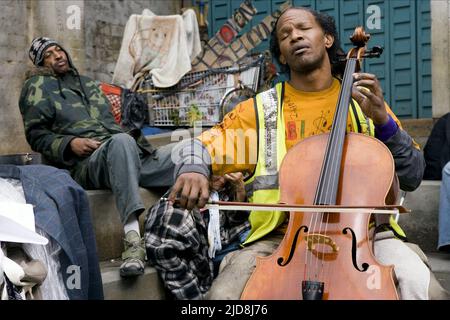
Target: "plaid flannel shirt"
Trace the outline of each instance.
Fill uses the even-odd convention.
[[[211,286],[213,279],[213,262],[208,256],[208,248],[207,231],[208,217],[207,212],[201,212],[197,210],[188,211],[169,205],[167,201],[159,200],[148,212],[145,222],[145,243],[149,263],[156,268],[166,287],[175,299],[182,300],[202,299]],[[238,239],[240,233],[249,229],[248,212],[242,211],[221,212],[220,216],[222,245],[224,246]],[[228,200],[227,194],[219,191],[220,200]]]

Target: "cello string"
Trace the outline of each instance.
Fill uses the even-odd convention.
[[[327,158],[329,154],[329,145],[333,142],[329,140],[327,143],[326,150],[322,164],[321,170],[321,174],[319,178],[318,186],[316,189],[314,203],[317,204],[322,201],[321,200],[323,193],[323,187],[324,183],[327,179],[326,178],[328,174],[328,160]],[[317,263],[314,262],[315,268],[312,267],[312,263],[314,259],[314,254],[309,250],[307,245],[305,249],[306,251],[306,261],[310,256],[311,263],[308,273],[308,280],[311,280],[311,272],[316,271],[315,278],[317,281]],[[310,228],[309,233],[315,233],[317,221],[321,213],[316,213],[312,213],[310,219],[310,225],[309,223]],[[333,120],[336,121],[336,113]],[[314,219],[314,224],[313,222]]]
[[[308,272],[307,271],[308,280],[311,280],[311,273],[314,269],[308,264],[308,260],[311,260],[310,264],[311,263],[312,263],[314,257],[312,252],[308,249],[308,245],[306,243],[305,248],[305,268],[307,268]],[[315,212],[317,213],[311,213],[309,227],[309,232],[307,233],[315,233],[316,218],[319,213]],[[316,205],[319,199],[319,195],[322,183],[323,176],[322,174],[319,178],[318,188],[316,188],[316,192],[314,202]],[[325,162],[323,160],[321,172],[324,172]],[[313,219],[314,221],[314,227],[313,224]]]
[[[336,155],[336,151],[333,149],[342,144],[342,139],[339,134],[336,142],[332,137],[337,135],[331,135],[327,145],[328,153],[326,153],[322,166],[321,175],[319,181],[318,188],[316,189],[315,202],[319,201],[319,195],[323,196],[326,200],[325,203],[332,202],[333,194],[337,192],[336,180],[339,176],[337,170],[340,162],[338,157],[341,153]],[[345,136],[345,129],[347,125],[347,121],[345,121],[345,125],[343,129],[341,127],[341,122],[347,119],[341,119],[345,116],[348,116],[348,110],[345,112],[339,110],[346,110],[341,108],[336,110],[334,118],[334,123],[337,124],[334,132],[338,132],[344,130],[344,138]],[[310,222],[310,233],[315,233],[317,222],[320,221],[319,226],[319,234],[321,234],[324,215],[324,213],[320,213],[320,215],[316,213],[311,215]],[[308,258],[314,259],[313,252],[309,253],[308,246],[305,246],[306,253],[305,256],[305,269],[308,269],[307,275],[309,280],[311,279]],[[344,77],[342,92],[347,92],[349,86],[352,82],[348,81],[348,75]],[[319,263],[319,257],[317,257],[314,266],[316,280],[318,276],[317,272]],[[326,234],[329,220],[329,214],[327,218],[325,234]],[[327,181],[327,183],[324,191],[323,189],[323,181]],[[330,154],[336,158],[330,160],[329,156]],[[323,272],[323,253],[322,256],[322,270]],[[328,178],[330,174],[332,179],[330,184],[330,178]],[[323,238],[323,245],[326,239]],[[329,161],[331,161],[331,165],[329,165]],[[331,191],[328,189],[332,188]]]
[[[331,181],[327,185],[324,193],[325,203],[329,204],[334,203],[333,199],[338,191],[338,180],[340,176],[340,167],[342,156],[342,150],[345,137],[345,133],[347,125],[348,113],[348,106],[343,107],[341,104],[340,109],[336,110],[335,122],[336,126],[334,133],[335,134],[329,135],[336,139],[332,143],[330,149],[331,159],[332,159],[331,163],[326,169],[330,168],[330,172],[328,173],[331,177]],[[325,249],[325,236],[323,239],[323,245],[320,263],[318,258],[316,259],[317,263],[316,269],[319,269],[318,265],[321,264],[319,274],[322,274],[323,280],[328,276],[329,268],[329,263],[326,272],[325,269],[324,261]],[[320,218],[319,233],[322,234],[322,225],[326,226],[323,231],[324,236],[327,235],[330,214],[326,214],[326,222],[324,222],[324,213],[322,213]],[[352,81],[349,81],[347,71],[344,74],[342,93],[350,92]],[[352,69],[355,60],[349,59],[348,71]],[[337,151],[341,148],[340,152]]]
[[[333,135],[330,134],[329,142],[326,149],[326,152],[323,163],[322,172],[317,190],[316,191],[316,202],[323,203],[330,203],[332,195],[329,189],[332,185],[329,182],[330,179],[329,176],[332,175],[332,168],[331,164],[335,163],[335,158],[333,161],[333,157],[335,154],[334,150],[336,146],[335,139],[332,139]],[[311,221],[314,216],[314,223],[311,222],[312,228],[312,232],[315,233],[322,234],[323,213],[317,213],[311,216]],[[319,256],[314,257],[311,249],[311,260],[315,259],[314,264],[314,268],[312,268],[315,273],[315,277],[314,279],[318,281],[320,272],[319,269],[320,264],[319,260]],[[334,118],[334,123],[339,124],[340,113],[336,110]],[[316,228],[319,221],[319,227],[317,230]],[[322,256],[323,259],[323,253]]]
[[[327,178],[328,182],[325,187],[324,194],[324,203],[331,204],[334,192],[336,192],[335,187],[335,182],[338,175],[335,168],[338,162],[338,157],[337,153],[335,149],[339,146],[339,136],[335,140],[337,141],[332,141],[330,152],[331,156],[329,161],[331,162],[327,169],[329,168],[329,170]],[[319,259],[318,255],[316,259],[316,264],[315,268],[322,277],[324,283],[326,275],[324,271],[324,263],[325,237],[323,237],[322,245],[322,252]],[[319,234],[327,235],[328,226],[329,218],[329,214],[326,215],[326,221],[324,224],[324,213],[321,213],[320,218],[319,230]],[[335,120],[336,126],[336,132],[340,132],[342,113],[338,110],[335,112],[339,112]]]
[[[325,264],[325,260],[324,259],[325,253],[322,254],[321,265],[321,270],[323,282],[325,283],[329,281],[329,277],[330,275],[329,271],[330,265],[329,263]],[[339,172],[335,171],[338,170],[337,165],[339,161],[338,160],[338,156],[336,155],[332,165],[336,166],[335,167],[334,172],[332,179],[334,179],[335,180],[331,182],[332,189],[333,188],[329,194],[329,197],[332,197],[334,192],[337,192],[336,188],[335,179],[339,179]],[[324,231],[324,235],[327,235],[328,228],[330,215],[333,213],[328,213],[330,214],[326,214],[326,221],[324,224],[325,226]],[[338,119],[340,125],[344,125],[346,126],[346,122],[345,120],[345,125],[343,121],[343,120],[339,121]],[[325,239],[324,237],[323,244],[323,249],[325,252]],[[345,114],[346,113],[342,112],[341,118],[344,118]],[[338,142],[335,146],[339,146],[341,142]],[[338,129],[342,130],[346,130],[344,129],[340,128]],[[322,229],[322,225],[321,223],[320,229]],[[331,199],[327,199],[330,201],[331,203]],[[343,138],[338,137],[341,139]]]
[[[318,187],[316,190],[315,203],[327,203],[331,201],[327,195],[330,194],[329,188],[332,184],[324,182],[329,182],[330,178],[329,177],[332,167],[330,164],[330,160],[332,165],[336,160],[330,159],[335,153],[334,149],[335,149],[336,144],[331,133],[326,148],[326,152],[324,156],[324,160],[322,164],[321,175],[319,179]],[[311,215],[311,219],[310,224],[311,228],[310,232],[315,233],[317,223],[320,221],[319,225],[319,229],[318,233],[321,234],[322,225],[323,217],[323,213],[316,213]],[[312,268],[315,273],[315,280],[318,280],[319,258],[320,257],[316,257],[314,264],[314,268]],[[333,122],[336,125],[340,123],[340,114],[338,109],[336,109]],[[311,249],[311,253],[307,252],[307,256],[311,255],[311,260],[313,260],[314,256]],[[338,131],[334,127],[335,132]]]
[[[329,192],[330,183],[325,183],[329,181],[330,169],[331,169],[329,163],[333,163],[335,161],[330,160],[334,153],[335,144],[332,133],[330,134],[328,143],[327,144],[321,171],[321,175],[319,181],[318,187],[316,190],[315,204],[319,203],[320,204],[329,202],[327,195]],[[322,223],[323,217],[323,213],[317,213],[311,216],[311,221],[314,216],[314,223],[311,222],[312,227],[311,230],[315,234],[317,222],[320,221],[318,233],[321,234]],[[317,273],[319,262],[318,256],[316,258],[313,270],[316,271],[316,280],[318,280]],[[338,110],[336,110],[333,121],[333,123],[339,123],[339,115]],[[311,259],[314,259],[313,254],[311,251]]]
[[[335,152],[331,153],[335,158],[331,164],[332,170],[332,180],[330,184],[332,189],[330,193],[325,194],[325,197],[329,196],[328,202],[331,202],[332,198],[337,191],[338,185],[336,179],[340,179],[340,168],[339,164],[341,163],[342,155]],[[337,123],[337,132],[344,131],[342,134],[337,134],[337,142],[331,147],[336,148],[340,145],[342,149],[345,138],[348,118],[348,106],[347,106],[341,110],[336,110],[340,112],[338,116]],[[323,278],[324,282],[329,279],[330,271],[330,263],[324,264],[324,253],[322,253],[321,266],[321,271]],[[343,85],[342,92],[352,92],[350,91],[353,81],[349,81],[347,71],[345,74],[343,81]],[[348,59],[349,67],[350,70],[354,70],[356,61],[355,59]],[[328,228],[329,220],[331,213],[326,214],[326,218],[324,234],[326,235]],[[322,222],[321,220],[320,230],[322,230]],[[325,244],[325,237],[322,243]],[[340,155],[341,159],[338,159]]]
[[[315,192],[314,203],[316,205],[320,201],[319,196],[322,192],[323,180],[327,173],[327,169],[326,165],[327,163],[326,159],[327,155],[326,151],[322,163],[318,184]],[[307,243],[305,246],[305,270],[307,269],[306,275],[308,280],[311,280],[311,276],[312,264],[309,260],[313,261],[313,255],[308,248]],[[311,213],[309,225],[309,234],[314,233],[315,229],[317,216],[320,213]],[[330,141],[327,142],[326,150],[327,152]],[[336,113],[334,117],[336,117]],[[313,222],[314,219],[314,224]]]

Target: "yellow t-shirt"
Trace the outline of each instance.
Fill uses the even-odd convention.
[[[236,138],[236,131],[241,130],[251,136],[249,132],[254,131],[256,137],[257,122],[254,103],[254,99],[249,99],[239,104],[229,113],[224,117],[223,122],[202,133],[199,138],[208,150],[212,160],[212,170],[214,175],[222,175],[227,173],[240,171],[244,173],[252,174],[257,163],[248,160],[250,154],[257,154],[258,143],[253,139],[245,139],[245,147],[246,161],[240,161],[236,154],[240,151],[241,147]],[[330,88],[317,92],[307,92],[297,90],[286,82],[282,109],[285,123],[286,150],[305,138],[330,131],[340,89],[340,82],[335,78]],[[400,122],[386,103],[387,111],[401,128]],[[347,130],[352,131],[350,116],[348,120]],[[234,152],[235,156],[230,159],[230,155]]]

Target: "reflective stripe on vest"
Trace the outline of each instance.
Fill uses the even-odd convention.
[[[278,173],[280,164],[286,153],[285,132],[285,126],[282,108],[282,99],[284,95],[284,83],[278,83],[274,88],[256,95],[256,111],[259,130],[258,135],[258,161],[253,176],[246,181],[246,189],[249,202],[258,203],[277,203],[279,200],[279,192]],[[252,211],[249,218],[251,225],[251,230],[243,246],[264,236],[279,226],[285,220],[286,214],[282,212],[275,211],[271,212],[262,212]],[[352,101],[349,114],[351,119],[352,127],[356,133],[359,128],[361,133],[374,136],[374,127],[372,121],[366,118],[356,101]]]
[[[253,194],[254,191],[263,190],[277,189],[279,187],[278,178],[278,174],[273,174],[275,175],[255,176],[253,181],[251,183],[247,183],[245,186],[246,192],[248,197],[250,198]]]

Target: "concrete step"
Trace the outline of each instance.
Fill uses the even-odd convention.
[[[88,190],[87,193],[89,201],[96,240],[98,256],[100,261],[101,274],[103,283],[104,294],[105,300],[158,300],[165,299],[165,294],[162,282],[159,278],[156,269],[146,265],[144,274],[138,277],[126,278],[120,277],[119,268],[122,262],[120,258],[123,250],[123,242],[124,232],[115,203],[115,198],[110,190]],[[164,193],[166,189],[153,189],[151,190],[140,188],[140,195],[147,209],[151,207]],[[141,235],[143,233],[143,225],[147,211],[140,216]]]
[[[405,207],[412,210],[412,212],[408,214],[401,214],[399,218],[399,224],[405,232],[409,241],[417,244],[425,252],[437,252],[438,230],[438,220],[439,204],[440,188],[441,182],[424,180],[421,184],[415,191],[406,193],[404,204]]]
[[[146,136],[147,141],[148,141],[153,145],[151,146],[157,147],[169,144],[175,142],[177,142],[183,139],[193,138],[197,136],[202,132],[210,128],[211,127],[202,127],[200,128],[179,128],[172,131],[151,135]]]
[[[138,277],[126,278],[120,277],[119,270],[121,262],[120,260],[108,260],[100,263],[101,273],[103,283],[104,295],[105,300],[162,300],[166,299],[164,288],[162,282],[158,276],[156,269],[146,266],[144,274]]]
[[[423,119],[402,119],[401,121],[403,129],[408,132],[409,135],[418,143],[422,150],[423,150],[428,138],[434,124],[437,120],[430,118],[425,118]]]
[[[404,206],[413,211],[409,214],[400,215],[399,220],[399,224],[405,232],[409,241],[418,245],[425,252],[432,270],[436,278],[445,289],[450,292],[450,254],[437,251],[438,235],[438,226],[439,204],[440,191],[441,181],[432,181],[424,180],[418,188],[413,192],[408,192],[405,197]]]
[[[88,191],[97,243],[101,269],[104,289],[105,299],[142,299],[151,300],[166,299],[163,285],[154,268],[146,266],[144,275],[135,278],[127,279],[121,278],[119,274],[120,256],[122,249],[123,230],[115,204],[114,197],[109,190]],[[406,194],[404,205],[413,211],[409,214],[400,216],[399,223],[405,231],[410,241],[417,244],[424,250],[428,257],[434,273],[444,288],[450,291],[450,256],[436,251],[438,231],[438,214],[440,181],[423,181],[417,190]],[[427,132],[431,131],[430,121],[402,121],[403,125],[423,148],[427,137]],[[161,197],[165,190],[152,190],[140,189],[141,195],[147,208]],[[171,142],[171,134],[166,133],[148,137],[149,141],[156,146],[163,145]],[[142,214],[140,222],[142,227],[145,214]]]
[[[115,198],[110,190],[88,190],[87,193],[89,201],[94,229],[97,245],[97,249],[99,260],[103,261],[120,257],[123,250],[123,244],[124,232],[115,203]],[[140,188],[141,197],[147,209],[151,207],[164,193],[167,189],[153,189],[151,190]],[[146,210],[140,217],[140,221],[141,231],[143,231],[143,223],[145,218]]]
[[[450,292],[450,253],[431,252],[426,253],[428,260],[433,272],[437,279],[440,283],[446,290]],[[450,300],[450,294],[449,297]]]
[[[105,299],[108,300],[163,300],[167,298],[161,279],[158,276],[156,269],[146,266],[144,275],[133,278],[121,278],[119,274],[120,260],[105,261],[100,263]],[[426,253],[429,263],[436,278],[445,289],[450,292],[450,254],[435,252]]]
[[[147,266],[144,275],[130,279],[121,278],[119,274],[120,259],[112,259],[120,256],[122,248],[123,229],[119,221],[118,214],[115,209],[114,196],[108,191],[104,190],[88,191],[94,219],[94,225],[97,238],[99,255],[101,260],[108,260],[100,263],[104,287],[105,299],[146,299],[150,300],[161,299],[166,299],[163,285],[154,268]],[[417,190],[406,194],[404,205],[412,210],[412,214],[400,215],[399,223],[405,231],[410,241],[419,245],[425,252],[436,277],[443,287],[450,291],[450,254],[436,252],[438,229],[438,214],[440,181],[423,181]],[[151,191],[141,188],[141,194],[148,207],[162,195],[163,191]]]
[[[120,257],[123,250],[123,240],[124,234],[123,229],[115,203],[115,198],[110,190],[87,190],[87,193],[90,205],[95,235],[96,235],[98,256],[100,261],[104,261]],[[147,209],[151,207],[167,190],[167,188],[158,188],[148,189],[140,188],[141,197]],[[149,142],[156,147],[165,145],[172,142],[172,132],[151,135],[146,137]],[[181,131],[187,136],[193,136],[195,130],[192,128]],[[140,216],[140,221],[141,231],[143,231],[143,224],[146,212]],[[175,134],[176,137],[181,134]]]
[[[152,146],[157,147],[169,144],[170,143],[175,142],[177,141],[172,141],[172,132],[163,132],[165,133],[153,134],[155,135],[146,136],[147,141],[149,141]]]

